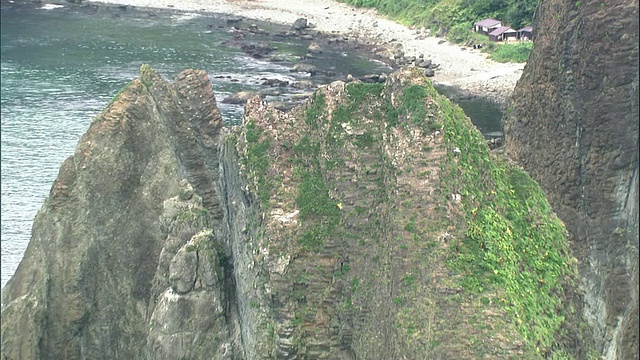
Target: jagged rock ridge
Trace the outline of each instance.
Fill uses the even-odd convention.
[[[147,66],[142,66],[140,79],[134,80],[92,124],[72,156],[63,165],[49,197],[34,223],[33,236],[21,265],[3,293],[2,359],[116,359],[251,359],[510,358],[533,358],[563,350],[555,345],[573,305],[562,296],[574,289],[575,265],[569,255],[563,226],[550,210],[541,190],[526,174],[489,151],[481,134],[459,108],[438,94],[419,70],[408,68],[390,75],[385,85],[335,82],[319,90],[307,103],[285,114],[256,98],[247,102],[244,125],[226,134],[205,72],[188,70],[169,84]]]
[[[640,356],[638,346],[638,193],[639,43],[638,2],[629,0],[572,2],[543,0],[537,9],[535,46],[521,78],[517,84],[505,122],[507,150],[544,188],[554,209],[566,224],[571,235],[572,251],[578,259],[584,297],[583,316],[593,329],[593,339],[598,353],[607,359],[636,359]]]
[[[216,191],[218,171],[218,138],[223,124],[206,73],[202,71],[184,71],[173,84],[168,84],[148,67],[142,67],[140,76],[124,89],[105,111],[96,118],[78,144],[75,154],[64,162],[47,200],[35,219],[32,238],[17,272],[4,289],[2,320],[2,359],[154,358],[159,359],[194,358],[216,351],[231,335],[219,333],[229,319],[222,317],[225,294],[217,279],[225,277],[218,268],[217,253],[209,250],[212,224],[220,221],[221,211]],[[197,348],[180,348],[195,341],[201,345]]]

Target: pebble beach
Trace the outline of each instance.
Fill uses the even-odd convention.
[[[326,33],[346,36],[367,44],[382,47],[400,47],[406,56],[423,56],[439,66],[432,80],[434,83],[453,87],[458,89],[467,96],[483,98],[505,107],[507,100],[521,75],[525,63],[498,63],[488,59],[487,55],[479,50],[463,47],[434,36],[426,36],[418,30],[412,29],[380,15],[376,10],[355,8],[332,0],[146,0],[102,0],[89,3],[133,6],[143,8],[171,9],[192,12],[205,12],[223,14],[283,24],[291,24],[298,18],[306,18],[315,30]]]

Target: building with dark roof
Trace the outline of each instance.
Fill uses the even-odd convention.
[[[490,42],[491,41],[501,41],[516,40],[517,38],[517,31],[507,26],[501,26],[488,34]]]
[[[501,21],[499,20],[492,19],[488,18],[475,23],[474,26],[474,31],[478,33],[480,33],[486,35],[498,28],[502,26]]]
[[[517,30],[517,38],[524,41],[531,40],[533,39],[533,28],[530,26]]]

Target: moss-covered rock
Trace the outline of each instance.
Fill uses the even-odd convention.
[[[413,359],[538,358],[563,352],[554,346],[572,307],[563,296],[575,286],[575,264],[568,254],[564,227],[551,211],[540,188],[525,173],[489,151],[482,136],[459,108],[438,94],[420,71],[411,67],[391,74],[385,84],[333,83],[318,90],[304,105],[282,113],[255,97],[247,102],[244,125],[224,133],[206,73],[186,70],[171,84],[144,65],[140,77],[125,88],[83,137],[74,156],[64,163],[51,195],[34,223],[34,235],[21,265],[3,293],[2,356],[10,360],[26,353],[33,358],[228,359]]]
[[[260,200],[258,229],[253,232],[246,251],[263,254],[253,264],[269,274],[258,278],[258,293],[269,290],[272,299],[255,302],[266,309],[266,321],[276,333],[271,345],[274,353],[283,352],[309,358],[324,356],[371,358],[476,358],[484,356],[505,358],[540,357],[554,352],[555,339],[561,336],[564,314],[572,308],[564,299],[563,288],[575,286],[576,266],[568,252],[564,226],[552,212],[541,189],[522,171],[489,150],[484,140],[462,110],[437,93],[430,83],[418,70],[406,69],[392,74],[385,85],[337,82],[320,89],[306,105],[284,114],[255,99],[246,106],[246,125],[233,134],[235,150],[242,156],[243,172]],[[276,274],[268,264],[287,253],[286,269]],[[256,144],[261,144],[261,152],[254,152]]]

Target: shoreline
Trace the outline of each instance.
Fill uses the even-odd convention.
[[[462,47],[437,37],[425,36],[379,14],[373,9],[355,8],[333,0],[170,0],[98,0],[85,3],[99,5],[123,5],[142,8],[231,15],[285,25],[291,25],[298,18],[306,18],[315,30],[322,33],[347,36],[357,42],[370,47],[374,56],[394,62],[393,49],[401,49],[405,56],[413,56],[417,57],[421,54],[439,67],[431,79],[435,85],[442,85],[456,89],[460,98],[477,98],[493,102],[504,110],[517,81],[522,73],[525,63],[498,63],[488,59],[487,55],[478,50]]]

